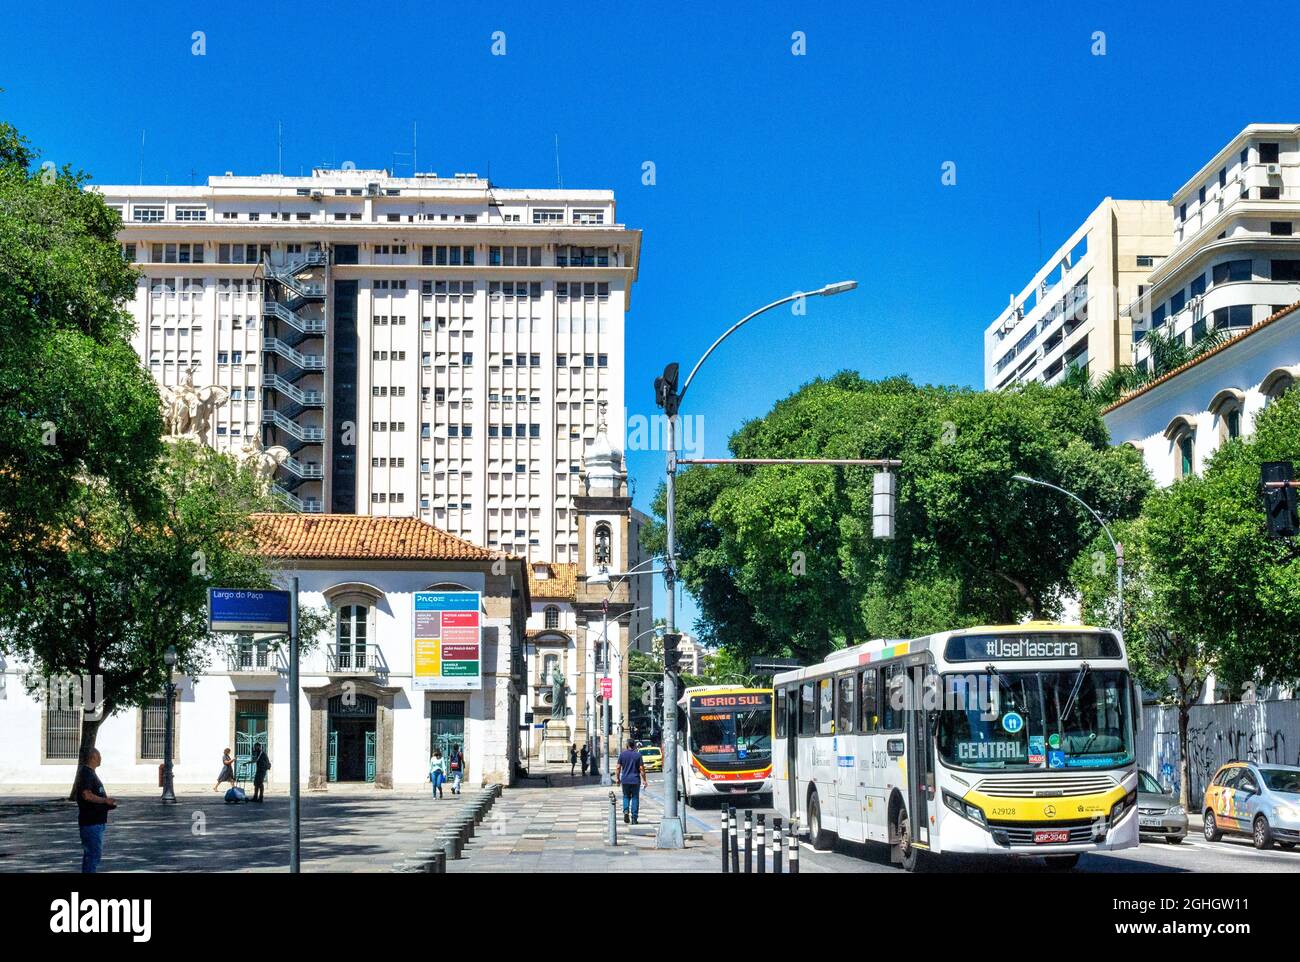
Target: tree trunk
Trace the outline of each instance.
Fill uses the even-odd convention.
[[[1191,798],[1189,744],[1189,729],[1190,707],[1185,686],[1179,685],[1178,715],[1178,730],[1180,763],[1180,793],[1179,802],[1190,815],[1191,812],[1190,804]]]
[[[89,751],[95,748],[98,730],[103,720],[103,713],[101,709],[101,717],[93,719],[83,717],[81,737],[78,755],[77,775],[80,771],[82,760],[86,758]],[[76,801],[76,774],[74,774],[74,781],[70,789],[69,800]]]

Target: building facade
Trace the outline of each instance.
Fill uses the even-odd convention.
[[[1170,254],[1152,271],[1142,295],[1126,307],[1134,335],[1134,364],[1142,370],[1149,366],[1151,350],[1145,339],[1151,330],[1191,345],[1214,331],[1238,332],[1258,324],[1300,298],[1300,178],[1300,125],[1254,124],[1247,126],[1174,193],[1169,204],[1173,214]]]
[[[619,224],[610,190],[504,190],[475,175],[394,177],[384,170],[317,170],[306,176],[212,176],[204,187],[104,186],[94,188],[122,215],[121,251],[142,273],[131,309],[136,320],[135,348],[160,385],[171,388],[187,380],[216,387],[224,396],[202,441],[236,454],[252,441],[277,451],[276,486],[299,511],[417,517],[480,546],[536,560],[575,563],[578,551],[577,497],[582,454],[595,435],[599,404],[607,404],[622,430],[625,315],[639,264],[640,232]]]
[[[1053,384],[1061,380],[1072,366],[1087,370],[1094,381],[1116,367],[1132,364],[1130,316],[1120,310],[1141,294],[1149,272],[1169,254],[1171,219],[1168,206],[1161,202],[1105,199],[1054,253],[984,332],[985,389],[997,389],[1032,380]]]
[[[469,784],[512,783],[520,753],[518,715],[530,582],[522,559],[507,559],[412,518],[277,514],[258,516],[257,537],[282,586],[299,577],[301,606],[329,610],[331,627],[301,659],[299,692],[302,786],[325,791],[352,783],[383,789],[418,786],[425,780],[432,748],[463,747]],[[231,748],[244,769],[256,743],[269,752],[272,790],[288,785],[290,696],[285,652],[252,637],[227,636],[227,641],[209,651],[203,670],[176,676],[174,776],[177,784],[210,790],[220,770],[223,749]],[[0,786],[69,785],[75,771],[83,708],[28,694],[20,666],[8,665],[0,716],[8,747],[0,758]],[[480,592],[480,676],[475,684],[449,690],[425,690],[414,683],[413,593],[426,590]],[[105,782],[114,788],[155,785],[163,752],[167,700],[161,691],[144,707],[130,708],[105,720],[98,733]]]

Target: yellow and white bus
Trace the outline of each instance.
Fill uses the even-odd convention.
[[[770,795],[772,788],[773,693],[771,689],[749,688],[737,685],[688,687],[679,701],[679,748],[678,759],[679,785],[688,806],[702,798],[747,795]]]
[[[1123,849],[1138,845],[1136,740],[1137,693],[1120,636],[1107,629],[1034,622],[1021,625],[964,629],[908,640],[877,640],[836,652],[821,664],[777,674],[773,765],[776,810],[807,825],[814,848],[828,848],[835,837],[889,844],[892,861],[913,872],[941,852],[1044,857],[1056,867],[1071,868],[1083,853]]]

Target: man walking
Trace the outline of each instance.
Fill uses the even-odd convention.
[[[582,773],[585,777],[588,773],[589,759],[590,755],[589,748],[585,743],[581,750],[581,761]]]
[[[79,833],[83,851],[81,872],[86,873],[96,873],[102,857],[104,837],[109,811],[117,806],[116,800],[108,796],[95,771],[101,764],[102,759],[98,750],[92,748],[84,751],[76,779],[74,793],[77,801]]]
[[[260,744],[254,744],[252,762],[254,770],[253,776],[254,792],[252,801],[260,803],[264,802],[264,785],[267,771],[271,768],[269,757]]]
[[[640,790],[647,782],[643,758],[637,749],[635,739],[629,739],[625,750],[621,752],[618,758],[619,774],[623,795],[623,821],[629,823],[629,805],[630,807],[630,824],[638,824]]]

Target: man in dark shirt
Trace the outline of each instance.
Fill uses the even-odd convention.
[[[84,753],[76,781],[76,798],[78,809],[78,824],[83,851],[81,872],[86,873],[96,873],[102,857],[103,841],[109,810],[117,806],[116,800],[108,796],[101,781],[95,771],[100,765],[102,760],[98,750],[91,749]]]
[[[271,768],[269,757],[260,744],[254,744],[252,762],[253,770],[254,795],[252,801],[260,803],[264,801],[264,789],[267,771]]]
[[[618,756],[619,778],[623,793],[623,817],[626,824],[629,820],[629,805],[630,807],[630,822],[637,825],[639,812],[639,796],[641,788],[646,782],[646,774],[641,754],[636,749],[636,740],[628,739],[627,748]]]

